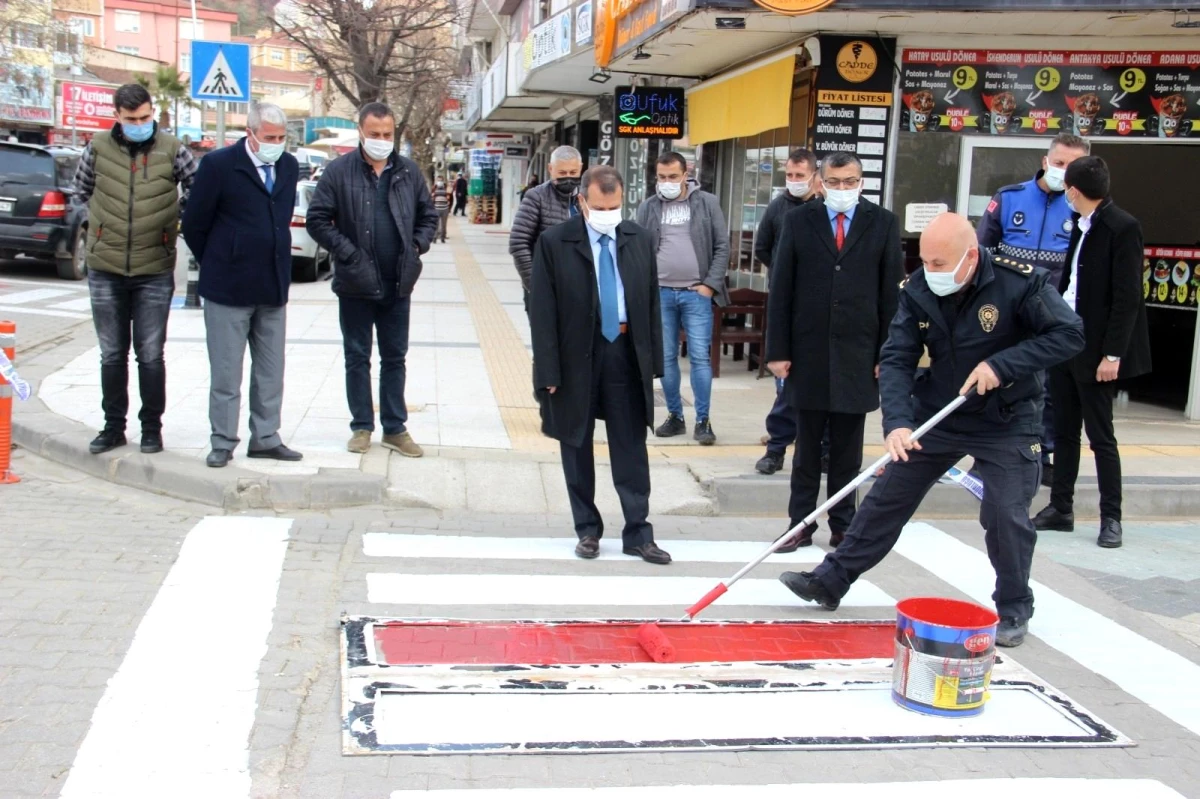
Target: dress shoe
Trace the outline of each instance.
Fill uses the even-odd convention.
[[[632,556],[639,557],[649,563],[661,565],[669,564],[671,561],[671,556],[666,552],[658,547],[655,543],[651,542],[637,547],[625,547],[623,550],[624,554]]]
[[[140,444],[140,452],[147,454],[153,454],[162,452],[164,448],[161,432],[143,432]]]
[[[829,544],[832,549],[837,549],[845,539],[845,532],[831,532]]]
[[[657,437],[671,437],[680,435],[686,432],[686,424],[684,419],[680,416],[673,414],[669,414],[668,419],[654,431]]]
[[[1053,472],[1054,466],[1050,463],[1044,463],[1042,470],[1041,485],[1048,488],[1053,488]]]
[[[224,467],[229,463],[233,456],[232,451],[227,449],[213,449],[206,458],[206,465],[213,468],[220,468]]]
[[[585,559],[595,559],[599,554],[599,538],[589,536],[580,539],[574,550],[576,556]]]
[[[799,597],[807,601],[818,603],[822,608],[832,611],[837,609],[840,604],[840,599],[832,596],[820,581],[809,572],[785,572],[780,575],[780,582]]]
[[[782,469],[784,464],[784,454],[774,454],[769,452],[756,463],[755,468],[758,473],[765,475],[770,475],[775,473]]]
[[[814,522],[809,525],[798,533],[792,540],[774,551],[778,554],[785,554],[794,552],[800,547],[805,547],[813,545],[813,535],[818,528],[818,524]],[[796,525],[790,524],[787,530],[790,530]]]
[[[424,455],[424,451],[413,439],[409,432],[405,431],[396,434],[384,435],[382,439],[382,445],[386,448],[397,452],[406,457],[415,458],[419,458]]]
[[[1016,647],[1022,644],[1028,631],[1028,620],[1015,617],[1002,617],[998,626],[995,644],[1002,647]]]
[[[248,450],[247,455],[250,458],[271,459],[279,461],[294,462],[302,460],[304,455],[287,447],[286,445],[281,444],[271,448],[258,450]]]
[[[124,431],[105,429],[94,439],[89,443],[89,450],[91,454],[101,454],[126,445],[127,441]]]
[[[1097,542],[1099,547],[1106,548],[1120,548],[1122,545],[1122,538],[1123,532],[1121,522],[1113,519],[1103,519],[1101,523],[1101,530]]]
[[[1032,519],[1035,529],[1040,531],[1049,530],[1065,532],[1072,532],[1074,528],[1074,520],[1073,513],[1064,513],[1051,506],[1047,506]]]

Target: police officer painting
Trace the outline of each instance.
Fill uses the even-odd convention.
[[[779,579],[798,596],[834,611],[854,581],[885,558],[933,484],[964,455],[973,455],[986,486],[980,513],[988,554],[997,576],[993,599],[1001,619],[996,642],[1003,647],[1022,644],[1034,609],[1029,580],[1036,534],[1028,514],[1040,478],[1039,436],[1043,383],[1039,373],[1077,354],[1084,347],[1083,324],[1049,282],[1045,270],[979,248],[969,221],[955,213],[936,217],[920,237],[922,268],[903,282],[897,310],[881,353],[880,390],[886,447],[893,457],[860,506],[841,545],[811,572],[785,572]],[[911,440],[912,431],[959,395],[972,395],[963,405],[917,443]],[[918,372],[918,362],[927,347],[932,365]]]
[[[1049,286],[1059,286],[1073,227],[1072,212],[1065,199],[1063,182],[1067,166],[1076,159],[1090,153],[1090,144],[1086,140],[1070,134],[1060,134],[1051,141],[1048,152],[1042,159],[1042,167],[1032,180],[1002,187],[992,199],[976,230],[979,245],[999,255],[1046,269],[1050,274]],[[1051,483],[1051,455],[1054,449],[1053,432],[1053,411],[1047,393],[1043,418],[1043,429],[1040,436],[1045,486]]]

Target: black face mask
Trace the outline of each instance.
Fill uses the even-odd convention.
[[[562,195],[568,197],[574,196],[577,192],[581,181],[579,177],[563,177],[554,179],[553,183],[556,191]]]

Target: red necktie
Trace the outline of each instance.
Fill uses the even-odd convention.
[[[836,246],[839,251],[842,249],[845,237],[845,231],[844,227],[845,215],[844,213],[838,213],[836,217]]]

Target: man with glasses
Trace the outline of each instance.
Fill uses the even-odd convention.
[[[816,508],[820,488],[822,436],[828,424],[830,442],[827,492],[831,496],[854,478],[861,468],[866,413],[879,408],[878,377],[879,354],[897,306],[899,287],[904,275],[899,223],[895,215],[862,197],[862,164],[853,154],[838,152],[825,157],[820,170],[826,202],[807,204],[788,213],[773,260],[769,294],[766,349],[769,368],[776,377],[784,378],[797,423],[797,439],[791,481],[789,530]],[[830,510],[831,547],[839,545],[856,512],[853,494]],[[785,552],[813,544],[814,522],[777,551]]]

